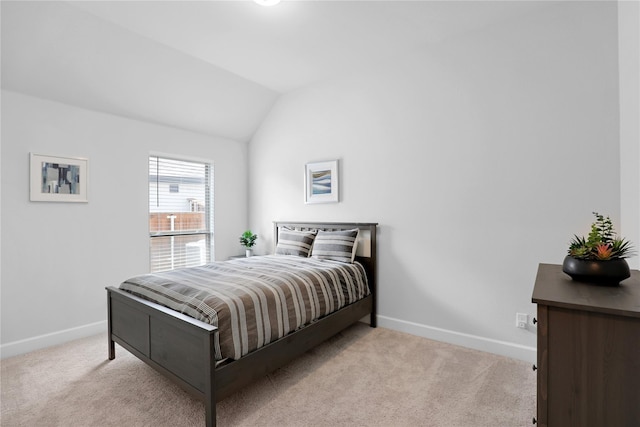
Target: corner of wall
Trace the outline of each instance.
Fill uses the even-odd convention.
[[[618,33],[619,77],[620,129],[620,196],[621,226],[620,233],[634,244],[635,249],[640,251],[640,119],[640,47],[640,3],[636,2],[618,1]],[[640,269],[640,256],[636,256],[628,260],[632,269]]]

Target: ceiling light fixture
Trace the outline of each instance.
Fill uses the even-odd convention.
[[[254,0],[254,2],[262,6],[273,6],[278,4],[282,0]]]

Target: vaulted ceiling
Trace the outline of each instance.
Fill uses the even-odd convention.
[[[34,1],[24,2],[2,1],[2,88],[108,113],[192,130],[242,141],[249,140],[279,95],[348,72],[357,72],[444,40],[545,7],[545,2],[521,1],[284,1],[275,7],[264,7],[248,1]]]
[[[248,1],[72,2],[74,6],[143,36],[185,53],[279,92],[286,92],[355,68],[360,69],[431,44],[529,11],[538,6],[534,2],[512,1],[284,1],[273,7],[264,7]]]

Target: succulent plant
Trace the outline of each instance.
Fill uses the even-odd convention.
[[[575,235],[572,239],[569,244],[568,254],[574,258],[590,260],[609,260],[626,258],[635,255],[630,241],[617,237],[611,219],[593,211],[596,219],[591,226],[591,230],[587,238]]]
[[[600,260],[607,260],[611,259],[612,253],[612,248],[606,243],[600,243],[596,245],[595,250],[595,254],[597,259]]]

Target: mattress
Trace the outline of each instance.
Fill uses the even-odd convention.
[[[369,295],[369,289],[365,272],[361,264],[292,256],[272,255],[237,259],[194,267],[142,275],[128,279],[120,285],[120,289],[218,327],[219,331],[215,341],[215,360],[237,359],[294,331]]]

